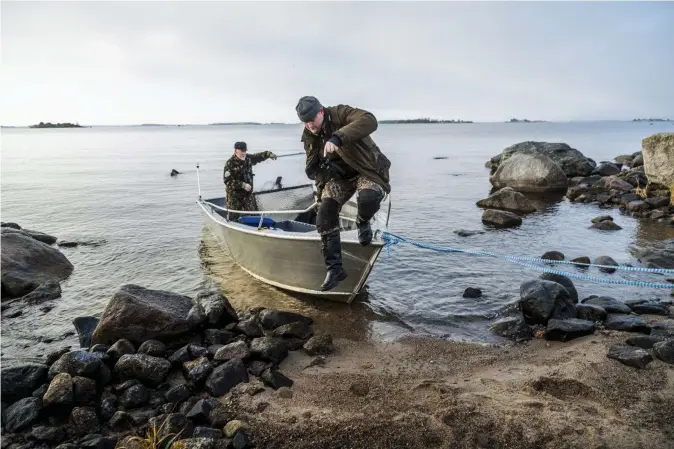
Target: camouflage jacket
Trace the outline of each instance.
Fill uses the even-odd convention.
[[[306,161],[305,172],[309,178],[316,181],[317,187],[321,188],[320,164],[324,158],[323,153],[325,142],[335,135],[342,143],[336,152],[338,157],[352,169],[381,186],[389,194],[391,190],[389,174],[390,161],[381,151],[370,136],[379,126],[373,113],[346,105],[338,105],[325,108],[326,113],[324,122],[320,135],[315,135],[305,128],[301,138],[306,154]]]
[[[245,160],[239,159],[235,154],[226,162],[223,173],[223,181],[225,185],[228,196],[232,195],[249,193],[243,187],[244,183],[251,185],[251,194],[254,183],[253,178],[254,176],[252,166],[271,157],[272,153],[268,151],[263,152],[248,154]]]

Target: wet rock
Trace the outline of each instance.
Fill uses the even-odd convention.
[[[609,231],[615,231],[623,229],[623,228],[612,221],[611,220],[607,220],[601,222],[595,223],[590,226],[591,228],[600,230]]]
[[[613,217],[609,215],[601,215],[603,216],[599,216],[592,219],[592,223],[599,223],[603,221],[613,221]]]
[[[187,319],[187,315],[194,304],[189,297],[166,291],[147,289],[130,283],[121,287],[115,294],[106,307],[102,315],[101,320],[93,335],[92,342],[96,343],[111,344],[121,338],[126,338],[131,342],[138,345],[149,339],[168,339],[188,333],[194,326]]]
[[[186,415],[193,423],[200,424],[205,424],[209,422],[209,413],[213,408],[209,402],[203,399],[197,401],[194,405]]]
[[[99,323],[99,319],[91,316],[86,316],[82,317],[78,317],[73,320],[73,324],[78,334],[81,348],[87,348],[91,347],[92,343],[92,339],[93,333]]]
[[[11,367],[5,367],[0,371],[1,393],[1,397],[3,402],[11,403],[30,396],[33,391],[47,382],[47,378],[48,366],[35,363],[28,363]]]
[[[193,361],[185,362],[183,365],[183,374],[186,379],[192,382],[196,385],[202,384],[213,371],[213,366],[210,362],[207,357],[203,356]]]
[[[485,231],[473,230],[459,229],[454,231],[454,233],[461,237],[468,237],[481,234],[485,234]]]
[[[293,381],[278,371],[270,368],[263,372],[261,378],[265,385],[269,386],[276,390],[283,387],[291,388],[295,381]]]
[[[21,226],[16,223],[12,222],[2,222],[0,225],[0,227],[4,227],[20,230],[22,229]]]
[[[578,304],[576,307],[577,314],[579,319],[586,320],[594,322],[600,321],[601,322],[605,321],[607,317],[607,311],[602,307],[598,305],[590,304]]]
[[[566,196],[570,201],[574,201],[578,199],[581,195],[586,194],[588,191],[588,185],[586,184],[580,184],[570,188],[567,192]]]
[[[548,251],[541,256],[541,259],[557,261],[562,261],[565,259],[565,255],[562,253],[558,251]]]
[[[232,441],[232,449],[245,449],[251,447],[251,442],[249,437],[245,430],[241,430],[237,432]]]
[[[602,176],[610,176],[618,174],[621,170],[616,164],[608,163],[603,163],[599,165],[593,170],[592,174],[596,174]]]
[[[106,353],[114,363],[120,358],[124,355],[129,354],[134,354],[136,351],[134,345],[129,341],[125,339],[120,339],[110,347]]]
[[[280,326],[273,331],[272,334],[273,337],[282,338],[296,338],[300,339],[305,340],[309,338],[313,335],[313,331],[312,327],[305,322],[299,322],[291,323],[284,325]]]
[[[644,303],[632,304],[628,305],[634,313],[641,314],[647,314],[667,316],[669,315],[669,308],[665,305],[660,303],[652,302],[642,302]]]
[[[656,322],[652,323],[652,334],[655,335],[662,336],[668,338],[674,338],[674,319],[666,319],[668,320],[663,320]]]
[[[547,340],[562,341],[567,341],[589,335],[593,334],[596,328],[594,322],[580,319],[571,318],[562,320],[550,319],[547,326],[546,337]]]
[[[26,397],[14,403],[5,409],[3,423],[4,428],[7,432],[12,433],[28,428],[38,420],[42,406],[42,401],[40,398]]]
[[[328,334],[320,334],[312,337],[304,344],[303,348],[307,354],[312,356],[319,355],[327,355],[331,354],[334,350],[332,335]]]
[[[128,413],[123,411],[118,411],[109,419],[109,426],[113,431],[117,432],[121,432],[132,429],[134,425],[134,420],[132,416]]]
[[[207,427],[202,427],[200,426],[195,428],[193,436],[195,438],[205,438],[218,439],[222,438],[222,431],[218,429]]]
[[[189,421],[185,415],[180,413],[169,413],[171,414],[158,416],[150,419],[148,423],[150,427],[154,427],[159,430],[158,435],[159,439],[166,439],[175,436],[179,438],[190,438],[193,434],[194,430],[194,426],[191,421]]]
[[[71,376],[81,376],[96,379],[103,371],[103,365],[100,354],[96,353],[91,353],[84,351],[74,351],[63,354],[50,368],[48,374],[49,379],[53,379],[58,373],[67,373]]]
[[[654,197],[646,198],[646,203],[648,203],[651,208],[656,209],[660,208],[667,207],[670,205],[670,197],[666,196],[663,196],[659,197]]]
[[[167,402],[180,403],[186,400],[192,396],[192,392],[186,384],[181,384],[168,390],[165,395]]]
[[[248,372],[254,376],[260,377],[264,371],[273,365],[269,362],[259,361],[255,360],[250,362],[248,366]]]
[[[507,318],[503,318],[497,321],[490,326],[489,330],[496,335],[518,342],[530,340],[533,336],[533,329],[525,321],[523,317],[511,317]]]
[[[182,347],[173,353],[169,358],[168,361],[175,365],[182,366],[183,363],[191,361],[208,354],[208,349],[193,344],[189,344]]]
[[[81,449],[116,449],[117,438],[111,437],[105,437],[99,434],[92,434],[84,437],[79,441],[79,445]]]
[[[277,309],[265,309],[259,312],[258,317],[260,322],[265,329],[272,330],[281,326],[297,322],[302,322],[308,325],[314,324],[311,318],[292,312],[276,310]]]
[[[631,346],[619,345],[613,345],[609,350],[607,357],[618,361],[628,366],[636,368],[643,369],[653,360],[653,357],[645,350]]]
[[[639,154],[635,156],[633,160],[632,166],[635,167],[643,166],[644,164],[644,159],[642,154]]]
[[[34,290],[20,298],[18,301],[28,304],[39,304],[43,302],[60,298],[62,291],[59,282],[55,280],[49,280],[39,286]]]
[[[541,280],[532,280],[522,284],[520,288],[520,297],[519,306],[528,324],[540,324],[547,325],[548,320],[552,318],[561,319],[572,318],[576,317],[575,305],[568,292],[563,286],[556,282]]]
[[[194,327],[200,326],[207,322],[208,318],[203,308],[200,304],[194,304],[188,313],[187,317],[187,321]]]
[[[72,377],[66,373],[60,373],[54,377],[49,386],[48,389],[43,398],[43,407],[61,407],[65,408],[74,404],[74,391]]]
[[[213,359],[219,361],[227,361],[235,358],[239,358],[244,360],[250,357],[251,353],[247,343],[243,341],[236,341],[238,342],[231,343],[220,348],[214,355]]]
[[[73,397],[76,405],[92,405],[96,400],[98,395],[96,381],[85,377],[76,376],[72,378],[73,386]]]
[[[630,202],[626,205],[626,209],[631,212],[643,212],[649,210],[650,208],[649,204],[642,200],[638,200]]]
[[[164,359],[141,354],[127,355],[122,356],[116,364],[114,368],[115,372],[121,376],[132,379],[137,379],[148,385],[157,385],[165,379],[169,372],[171,367],[171,363]]]
[[[100,415],[102,420],[107,421],[113,416],[117,409],[117,399],[113,397],[103,398],[100,405]]]
[[[94,408],[88,407],[74,407],[70,415],[69,423],[72,430],[75,435],[81,436],[93,433],[98,433],[100,430],[100,424]]]
[[[548,281],[556,282],[561,285],[566,289],[574,303],[578,303],[578,294],[576,289],[572,281],[567,277],[562,275],[551,273],[543,273],[540,277],[540,279]]]
[[[670,339],[662,342],[655,343],[653,346],[653,351],[656,357],[662,361],[670,364],[674,364],[674,339]]]
[[[590,264],[591,262],[590,258],[586,256],[580,256],[582,257],[578,257],[571,260],[571,262],[582,264]],[[587,268],[582,266],[581,266],[577,266],[577,268]]]
[[[505,187],[492,194],[488,197],[477,202],[476,205],[481,208],[502,210],[521,213],[531,213],[536,211],[536,209],[532,203],[521,193],[509,187]]]
[[[43,441],[56,444],[60,443],[66,440],[67,436],[65,430],[61,427],[41,426],[37,426],[32,429],[31,435],[34,439],[38,441]]]
[[[618,164],[623,165],[631,165],[633,161],[633,156],[631,155],[620,155],[614,158],[614,159]]]
[[[605,324],[606,329],[610,330],[628,332],[635,332],[639,333],[650,334],[651,330],[650,325],[641,318],[637,316],[616,314],[609,314]]]
[[[642,251],[638,258],[638,260],[648,268],[655,268],[674,269],[674,250],[668,248],[662,249],[650,248]]]
[[[464,291],[463,296],[465,298],[478,298],[482,296],[482,291],[478,288],[469,287]]]
[[[225,345],[231,342],[235,338],[235,334],[232,332],[220,329],[206,329],[204,332],[204,343],[206,346],[217,345],[215,344]]]
[[[41,285],[51,281],[61,281],[69,277],[74,268],[68,259],[58,250],[27,235],[22,231],[4,227],[0,236],[2,250],[0,256],[2,295],[3,300],[18,298],[30,293]]]
[[[167,353],[167,349],[164,343],[157,340],[148,340],[143,343],[139,346],[137,353],[140,354],[144,354],[155,357],[165,357]]]
[[[666,340],[663,336],[649,335],[635,335],[630,337],[626,339],[626,343],[631,346],[635,346],[647,350],[652,348],[655,344]]]
[[[518,226],[522,224],[522,219],[518,216],[511,212],[505,211],[501,211],[492,209],[488,209],[484,211],[482,217],[482,221],[484,224],[499,228],[506,228]]]
[[[581,303],[586,304],[593,305],[602,307],[607,313],[622,314],[632,314],[632,309],[624,303],[617,300],[613,298],[605,296],[599,297],[591,297],[583,299]]]
[[[235,330],[245,335],[250,338],[255,338],[262,337],[264,334],[263,330],[255,316],[248,316],[239,321],[235,327]]]
[[[137,384],[139,385],[134,385],[123,391],[123,392],[119,397],[119,404],[126,410],[140,407],[148,403],[150,397],[150,393],[148,389],[141,384]]]
[[[615,260],[608,256],[600,256],[595,259],[594,262],[595,265],[615,266],[619,266],[619,265]],[[608,267],[606,268],[599,268],[600,271],[607,273],[613,273],[617,270],[616,269]]]
[[[246,368],[241,359],[233,359],[215,368],[206,381],[206,389],[212,396],[217,397],[223,396],[235,386],[243,382],[248,382],[248,374]]]
[[[544,154],[527,153],[518,153],[501,163],[496,171],[490,178],[491,184],[498,189],[510,187],[520,192],[540,193],[565,192],[568,186],[567,176],[558,164]]]
[[[195,302],[201,306],[207,318],[207,323],[212,326],[223,327],[230,323],[238,322],[238,315],[226,297],[221,294],[219,287],[213,285],[212,287],[197,294]]]
[[[282,339],[271,337],[260,337],[252,340],[250,346],[251,356],[263,360],[269,361],[273,363],[279,364],[287,357],[288,353],[287,347]]]
[[[232,413],[226,408],[220,405],[211,410],[209,414],[210,427],[217,428],[223,428],[225,424],[233,418]]]
[[[641,199],[641,198],[638,194],[634,193],[626,193],[621,196],[620,200],[620,204],[625,205],[625,206],[633,202],[642,200]]]

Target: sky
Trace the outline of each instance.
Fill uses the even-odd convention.
[[[298,123],[295,106],[302,95],[314,95],[325,105],[346,104],[372,111],[380,120],[423,117],[480,121],[503,121],[514,117],[550,121],[631,119],[635,117],[674,117],[674,2],[264,2],[97,2],[4,2],[0,3],[1,25],[1,124],[8,126],[23,126],[40,122],[78,122],[83,125],[170,124],[200,124],[241,121]]]

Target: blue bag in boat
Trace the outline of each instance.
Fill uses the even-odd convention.
[[[243,216],[238,219],[239,223],[250,226],[259,227],[257,226],[271,228],[275,226],[275,221],[269,217],[262,218],[262,222],[260,223],[260,216]]]

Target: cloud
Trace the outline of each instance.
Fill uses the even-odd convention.
[[[325,104],[346,103],[372,110],[379,118],[426,116],[496,122],[513,117],[554,120],[630,118],[645,115],[674,116],[674,59],[670,55],[674,53],[674,3],[368,2],[2,2],[3,124],[27,124],[39,121],[76,121],[93,124],[160,123],[208,123],[218,121],[296,121],[293,108],[300,95],[314,94]]]

